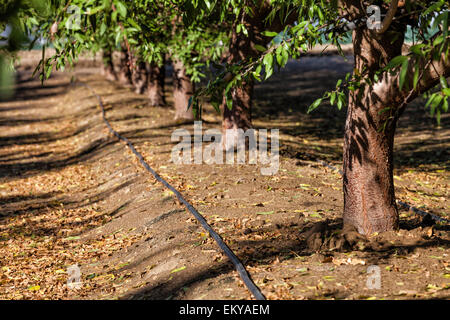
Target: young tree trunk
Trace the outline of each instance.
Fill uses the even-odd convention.
[[[129,55],[127,48],[123,47],[120,53],[119,69],[118,76],[119,81],[123,86],[130,87],[133,85],[132,80],[132,74],[129,63],[130,62]]]
[[[163,61],[163,65],[159,68],[157,65],[151,64],[149,66],[148,78],[147,87],[148,93],[148,97],[152,106],[162,106],[166,105],[165,96],[164,97],[165,91],[164,87],[165,85],[165,61]]]
[[[252,127],[251,111],[253,90],[254,84],[252,79],[247,82],[243,82],[242,87],[231,88],[231,93],[232,105],[231,109],[227,106],[225,96],[221,108],[223,111],[223,115],[222,128],[224,134],[226,130],[232,130],[243,129],[244,131]],[[228,63],[236,63],[247,58],[258,55],[258,51],[252,48],[252,37],[247,37],[241,33],[237,34],[234,26],[233,28]],[[223,134],[223,139],[226,137]]]
[[[251,113],[254,83],[253,79],[243,82],[241,87],[230,88],[232,101],[231,110],[227,105],[225,96],[220,110],[223,110],[222,131],[222,147],[227,150],[234,147],[238,137],[238,129],[246,130],[252,128],[252,120]],[[231,38],[228,63],[233,64],[246,59],[257,56],[259,52],[254,48],[255,44],[263,44],[262,38],[259,33],[263,31],[264,25],[258,17],[248,17],[245,21],[245,25],[248,31],[248,36],[236,32],[236,25],[233,25],[232,37]],[[231,139],[227,142],[227,137]]]
[[[265,25],[265,19],[272,9],[266,2],[261,6],[253,8],[254,15],[250,15],[241,13],[245,15],[237,20],[243,22],[248,34],[247,36],[242,32],[236,33],[236,22],[232,28],[232,35],[230,45],[230,53],[228,63],[234,64],[247,59],[257,57],[260,53],[255,47],[255,45],[265,46],[270,40],[270,38],[263,36],[262,32],[269,29],[278,32],[282,30],[286,24],[293,23],[296,19],[295,14],[289,15],[284,23],[277,17],[272,21],[271,25]],[[254,83],[253,79],[243,83],[241,88],[232,88],[231,93],[232,105],[231,110],[227,107],[225,97],[220,109],[223,110],[222,133],[222,143],[225,149],[227,149],[234,146],[227,144],[225,131],[229,129],[228,134],[235,137],[230,141],[237,141],[237,130],[240,129],[246,130],[252,127],[251,109]]]
[[[136,93],[141,94],[143,93],[147,84],[148,78],[148,74],[146,64],[146,63],[141,61],[135,63],[135,67],[132,71],[132,80],[134,88]]]
[[[175,119],[186,120],[194,120],[194,116],[192,108],[188,108],[189,99],[191,98],[194,92],[194,85],[186,74],[186,70],[182,62],[175,60],[173,63],[173,72],[174,104],[176,113],[175,115]]]
[[[110,50],[104,50],[102,53],[102,65],[101,72],[104,77],[108,80],[113,81],[117,81],[118,79],[117,75],[114,69],[112,53]]]

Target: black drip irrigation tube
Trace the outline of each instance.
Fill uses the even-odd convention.
[[[249,290],[257,300],[265,300],[265,297],[260,290],[251,279],[247,271],[240,260],[226,244],[220,236],[213,229],[207,222],[203,216],[188,202],[184,198],[181,193],[172,186],[150,167],[141,154],[135,149],[133,144],[127,138],[122,136],[116,131],[112,127],[106,117],[105,109],[101,97],[95,93],[95,91],[87,84],[80,82],[76,82],[75,85],[85,86],[97,99],[102,112],[103,120],[111,133],[115,135],[120,140],[124,141],[132,152],[134,153],[146,170],[150,172],[154,177],[157,180],[174,193],[180,202],[184,204],[186,207],[194,216],[202,226],[210,235],[224,252],[233,264],[244,283]]]
[[[434,221],[444,223],[449,223],[450,221],[450,220],[447,219],[424,211],[419,209],[399,200],[396,200],[397,203],[408,210],[413,212],[424,217],[427,216],[431,217]],[[319,159],[315,161],[328,168],[338,172],[341,175],[343,175],[343,171],[326,162],[322,160]]]

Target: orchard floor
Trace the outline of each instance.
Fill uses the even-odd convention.
[[[170,192],[145,171],[125,145],[110,134],[103,122],[96,100],[86,88],[70,85],[71,75],[90,85],[104,100],[108,118],[115,129],[132,141],[150,165],[183,194],[203,215],[244,263],[253,279],[268,299],[441,299],[450,297],[449,226],[428,224],[409,211],[400,210],[401,228],[399,232],[376,235],[363,239],[350,232],[340,233],[343,202],[341,175],[315,162],[319,158],[340,167],[345,112],[322,106],[310,116],[305,112],[309,104],[325,90],[333,88],[336,80],[352,69],[351,62],[332,55],[324,57],[306,57],[300,62],[290,62],[287,69],[255,88],[254,124],[256,128],[280,128],[281,152],[279,172],[274,176],[263,176],[259,170],[265,165],[176,165],[170,161],[172,147],[171,134],[175,129],[184,128],[193,133],[193,125],[173,122],[171,83],[167,78],[168,107],[151,107],[145,97],[102,78],[94,64],[81,65],[72,72],[54,74],[42,87],[37,79],[30,79],[31,71],[22,67],[15,97],[0,104],[0,299],[252,299],[233,267],[215,243]],[[397,199],[444,217],[449,213],[449,166],[450,124],[448,116],[443,117],[441,128],[436,128],[435,122],[423,109],[424,101],[415,101],[402,117],[396,139],[396,163],[395,178]],[[81,270],[81,288],[67,288],[67,267],[77,264]],[[202,129],[218,128],[220,117],[207,106]],[[374,265],[380,276],[380,288],[373,288],[368,268]],[[347,243],[347,247],[336,245],[339,241]]]

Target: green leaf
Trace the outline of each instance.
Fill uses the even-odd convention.
[[[282,46],[281,46],[277,47],[277,48],[275,52],[276,54],[276,59],[279,66],[282,66],[282,58],[283,60],[282,54],[282,50],[283,50]]]
[[[424,16],[430,14],[431,12],[438,11],[441,6],[443,5],[443,1],[441,2],[437,1],[439,2],[437,2],[432,5],[426,10],[424,11],[422,15]]]
[[[228,109],[231,110],[232,110],[233,104],[233,102],[231,96],[226,96],[226,104]]]
[[[266,75],[265,76],[265,80],[267,79],[272,75],[273,71],[273,54],[271,53],[269,53],[265,55],[263,59],[263,63],[266,69],[265,70]]]
[[[315,102],[309,106],[307,113],[309,113],[316,109],[321,103],[323,99],[324,98],[320,98],[316,100],[315,101]]]
[[[448,110],[448,101],[447,96],[444,100],[442,107],[442,110],[445,112],[449,111]]]
[[[330,104],[333,105],[334,105],[334,104],[336,97],[336,92],[332,92],[330,98]]]
[[[116,3],[116,8],[119,13],[122,17],[126,17],[127,11],[127,10],[124,4],[118,1]]]
[[[437,125],[440,126],[441,114],[441,113],[440,109],[437,109],[436,111],[436,115]]]
[[[416,44],[418,45],[414,45],[410,47],[410,51],[416,54],[416,55],[423,56],[424,54],[422,50],[423,47],[425,47],[425,44]]]
[[[415,68],[413,80],[413,85],[414,91],[417,87],[418,82],[419,80],[419,75],[420,69],[418,63],[416,63]]]
[[[387,70],[393,69],[399,66],[404,64],[408,59],[406,56],[397,56],[390,61],[386,67]]]
[[[437,46],[443,42],[444,42],[444,36],[442,35],[438,36],[433,42],[433,46]]]
[[[447,81],[445,77],[441,75],[440,78],[440,83],[443,89],[444,88],[448,88],[448,86]]]
[[[278,33],[276,32],[269,31],[265,30],[267,31],[262,32],[262,35],[269,37],[274,37],[278,35]]]
[[[270,68],[266,68],[265,72],[266,70],[266,72],[264,80],[267,80],[273,73],[273,67],[271,66]]]
[[[403,61],[401,71],[400,73],[399,84],[400,89],[401,91],[405,83],[408,70],[408,67],[409,63],[408,59],[407,59]]]
[[[271,53],[269,53],[265,55],[263,59],[263,64],[264,64],[266,68],[272,68],[273,62],[273,54]]]
[[[435,93],[431,95],[428,99],[427,103],[425,105],[425,109],[429,106],[437,95],[435,94],[437,93]]]
[[[345,104],[345,94],[341,92],[342,93],[339,93],[337,105],[338,109],[339,110],[343,109],[342,108]]]
[[[102,23],[100,29],[100,35],[103,35],[106,31],[107,27],[105,23]]]
[[[258,51],[265,52],[267,50],[264,46],[257,44],[254,45],[255,49],[257,49]]]

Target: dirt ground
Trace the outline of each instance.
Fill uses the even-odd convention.
[[[96,61],[85,61],[72,71],[56,73],[42,86],[38,80],[30,78],[31,70],[24,61],[20,68],[16,96],[0,104],[0,299],[252,299],[233,267],[215,243],[170,192],[145,171],[128,148],[109,133],[102,120],[97,101],[86,88],[70,84],[71,77],[89,84],[104,100],[108,118],[115,129],[132,141],[148,163],[193,204],[244,263],[253,279],[268,299],[448,299],[450,291],[449,225],[430,223],[405,209],[400,210],[401,230],[362,238],[351,230],[342,230],[342,181],[338,173],[317,163],[318,158],[340,167],[345,112],[324,105],[310,115],[306,114],[307,106],[326,90],[334,87],[336,80],[352,70],[352,60],[330,55],[322,57],[310,56],[289,63],[287,68],[255,88],[254,128],[280,129],[280,170],[275,176],[260,175],[261,165],[238,164],[209,165],[205,164],[177,165],[170,161],[174,143],[170,138],[175,129],[185,128],[193,134],[193,124],[180,124],[173,120],[171,84],[167,76],[167,107],[151,107],[144,96],[101,78]],[[395,178],[397,198],[421,209],[448,218],[450,125],[448,116],[443,116],[440,129],[424,109],[424,101],[419,99],[410,105],[401,120],[396,139]],[[81,270],[81,288],[67,288],[67,268],[77,264]],[[220,128],[220,117],[209,107],[205,107],[203,129]],[[379,273],[381,282],[379,289],[373,286],[371,269]]]

